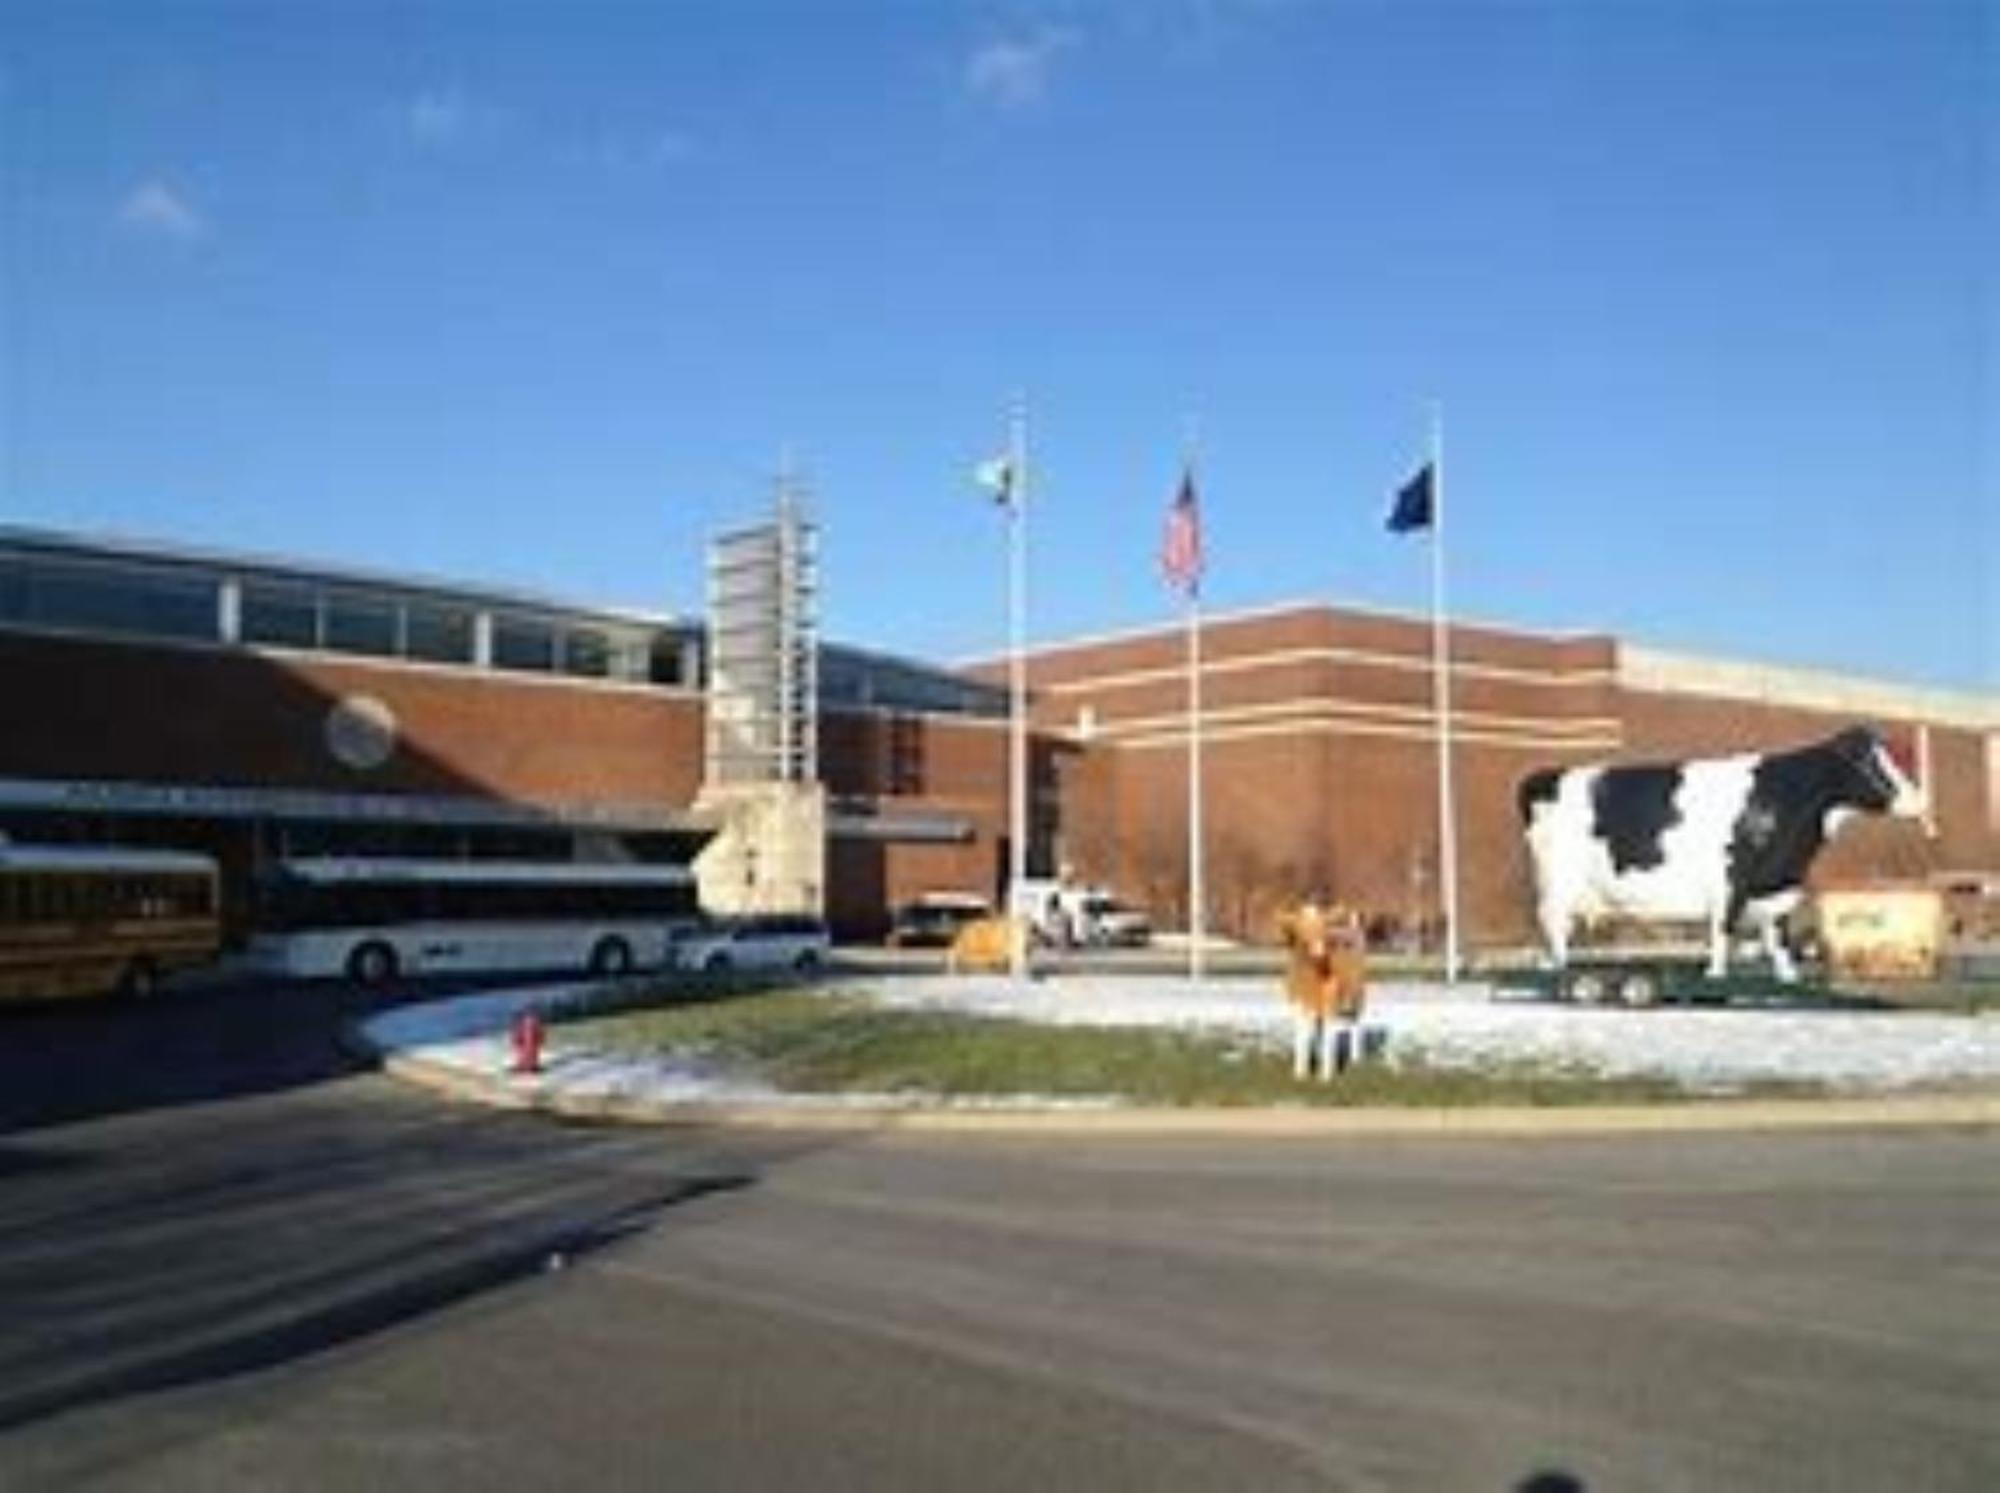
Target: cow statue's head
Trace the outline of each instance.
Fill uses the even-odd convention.
[[[1844,801],[1867,811],[1914,818],[1927,814],[1928,806],[1925,790],[1914,780],[1912,766],[1900,760],[1880,731],[1870,726],[1857,726],[1841,732],[1828,743],[1842,766],[1841,790]]]

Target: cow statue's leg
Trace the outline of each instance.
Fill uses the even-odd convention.
[[[1798,968],[1786,944],[1784,933],[1784,919],[1799,899],[1797,894],[1782,894],[1754,903],[1749,910],[1757,924],[1763,948],[1770,961],[1774,976],[1782,983],[1795,984],[1799,977]]]
[[[1537,919],[1544,946],[1543,960],[1545,968],[1560,971],[1566,968],[1571,919],[1570,908],[1567,899],[1545,896],[1537,907]]]
[[[1723,894],[1711,900],[1708,918],[1709,952],[1706,975],[1710,979],[1726,978],[1728,965],[1728,942],[1730,931],[1735,922],[1738,909],[1735,898]]]
[[[1319,1076],[1322,1082],[1328,1081],[1341,1068],[1340,1045],[1342,1024],[1329,1015],[1320,1019],[1318,1023],[1318,1048]]]
[[[1798,970],[1784,939],[1781,918],[1774,916],[1762,920],[1761,934],[1765,950],[1770,960],[1774,975],[1781,982],[1787,984],[1796,983],[1799,977]]]
[[[1295,1078],[1305,1078],[1309,1072],[1312,1050],[1314,1043],[1314,1018],[1303,1006],[1294,1005],[1293,1009],[1294,1027],[1293,1053],[1294,1057],[1293,1071]]]
[[[1351,1019],[1342,1019],[1336,1023],[1337,1034],[1331,1044],[1335,1054],[1335,1065],[1342,1069],[1358,1066],[1362,1059],[1361,1031],[1357,1022]]]

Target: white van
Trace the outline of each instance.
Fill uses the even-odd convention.
[[[1046,944],[1063,947],[1143,946],[1151,941],[1151,923],[1146,914],[1119,902],[1107,889],[1047,879],[1023,879],[1010,901],[1014,914],[1025,919],[1036,937]]]

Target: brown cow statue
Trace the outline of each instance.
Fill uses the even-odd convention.
[[[1285,989],[1294,1013],[1294,1075],[1302,1079],[1310,1073],[1316,1059],[1321,1080],[1364,1056],[1360,1023],[1365,997],[1365,943],[1360,916],[1352,910],[1338,905],[1328,908],[1310,899],[1280,915],[1278,929],[1288,953]]]

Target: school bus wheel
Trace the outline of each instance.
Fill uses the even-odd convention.
[[[126,965],[119,978],[116,992],[123,998],[141,1001],[156,993],[159,984],[160,974],[158,966],[151,958],[142,956],[133,959]]]

